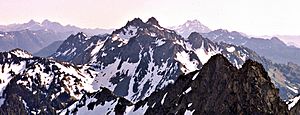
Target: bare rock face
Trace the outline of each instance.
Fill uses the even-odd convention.
[[[236,114],[250,114],[255,115],[270,114],[283,115],[288,114],[287,106],[279,97],[279,92],[272,83],[270,78],[269,78],[262,65],[256,62],[249,60],[245,63],[241,69],[237,69],[229,63],[229,61],[221,55],[215,55],[205,64],[201,70],[184,76],[180,76],[174,84],[168,86],[162,91],[154,93],[148,98],[136,104],[135,109],[136,110],[147,105],[148,107],[144,114],[181,114],[190,113],[199,115],[206,114]]]

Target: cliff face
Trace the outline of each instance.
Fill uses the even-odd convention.
[[[279,91],[275,88],[262,65],[256,62],[248,60],[241,69],[237,69],[230,64],[228,60],[221,55],[215,55],[203,67],[201,70],[184,76],[180,76],[174,84],[167,86],[164,90],[155,93],[145,100],[136,104],[135,110],[136,110],[147,105],[148,107],[145,112],[147,114],[171,114],[175,113],[180,114],[188,113],[199,114],[270,114],[283,115],[288,114],[287,106],[279,97]]]

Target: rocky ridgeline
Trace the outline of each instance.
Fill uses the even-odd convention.
[[[106,89],[101,89],[100,91],[105,93],[100,94],[99,92],[95,94],[87,94],[83,100],[94,100],[92,101],[84,101],[75,108],[69,110],[69,113],[75,113],[83,110],[87,113],[93,113],[98,110],[107,107],[106,103],[112,103],[108,113],[131,114],[145,114],[149,115],[166,114],[229,114],[250,114],[259,115],[264,114],[285,115],[289,114],[286,104],[279,98],[279,92],[272,83],[270,78],[267,74],[262,65],[254,61],[248,60],[245,63],[242,68],[238,69],[231,64],[226,58],[221,55],[215,55],[205,64],[201,70],[193,72],[189,74],[179,76],[175,83],[168,85],[165,89],[152,93],[149,97],[134,104],[125,100],[124,98],[114,96],[111,92]]]

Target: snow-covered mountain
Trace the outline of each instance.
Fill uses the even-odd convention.
[[[83,114],[121,114],[140,115],[145,114],[149,115],[166,114],[200,114],[198,115],[207,114],[273,114],[284,115],[289,114],[288,108],[280,98],[277,90],[271,82],[270,78],[267,74],[262,65],[256,62],[249,60],[239,69],[235,67],[224,57],[219,54],[214,56],[205,64],[201,70],[190,73],[186,75],[182,75],[176,80],[174,84],[170,84],[162,90],[153,93],[148,97],[143,100],[133,103],[121,97],[115,96],[107,88],[101,88],[98,92],[91,94],[86,94],[79,102],[75,103],[66,110],[66,113]]]
[[[250,113],[271,113],[278,114],[287,113],[287,107],[279,98],[278,93],[267,74],[261,65],[256,62],[248,60],[239,70],[233,65],[222,55],[216,55],[206,62],[200,71],[196,71],[185,75],[181,75],[174,83],[167,86],[162,90],[158,90],[142,100],[136,102],[132,102],[120,96],[115,95],[115,93],[104,87],[100,87],[94,90],[92,85],[93,83],[95,71],[84,66],[78,67],[66,62],[57,62],[53,60],[44,58],[34,57],[27,52],[19,49],[0,53],[1,81],[1,95],[0,100],[1,104],[0,111],[1,114],[86,114],[156,114],[176,113],[181,114],[202,113],[206,111],[221,113],[241,113],[245,112]],[[227,106],[222,108],[217,106]],[[223,87],[227,87],[226,91]],[[227,97],[231,97],[229,101]]]
[[[207,26],[203,25],[200,21],[196,20],[189,20],[183,24],[178,26],[170,27],[170,29],[174,30],[179,34],[183,36],[185,38],[186,38],[193,32],[203,33],[207,33],[211,31]]]
[[[245,60],[251,56],[255,59],[260,57],[257,55],[253,55],[251,50],[241,47],[225,44],[215,44],[194,31],[187,39],[183,38],[174,31],[161,27],[156,19],[151,18],[145,23],[140,19],[137,18],[131,21],[130,21],[123,27],[114,31],[111,35],[87,37],[85,34],[81,33],[69,37],[61,46],[53,56],[53,58],[62,61],[68,61],[77,64],[87,64],[89,65],[98,72],[98,74],[93,84],[94,87],[104,86],[113,91],[116,95],[123,96],[129,100],[136,101],[148,96],[157,89],[160,89],[164,87],[169,83],[173,83],[180,74],[185,74],[200,69],[204,63],[206,63],[211,56],[220,53],[224,54],[232,63],[238,67],[241,67]]]
[[[260,56],[253,51],[245,47],[232,45],[221,42],[219,43],[215,43],[208,39],[203,37],[198,33],[194,32],[186,39],[175,33],[175,31],[161,27],[155,19],[151,17],[146,23],[137,18],[131,21],[130,21],[123,27],[114,31],[112,34],[106,35],[88,37],[83,33],[79,33],[75,35],[71,35],[60,47],[55,54],[52,55],[53,58],[62,61],[66,61],[77,64],[89,66],[98,73],[92,85],[96,88],[101,86],[106,87],[113,91],[116,95],[123,96],[128,100],[135,101],[142,99],[148,96],[153,92],[166,86],[166,85],[175,81],[179,75],[188,73],[200,69],[207,61],[210,57],[216,54],[222,54],[233,64],[239,69],[248,58],[259,62],[263,64],[265,68],[269,73],[275,86],[280,89],[280,96],[285,100],[296,95],[300,86],[299,82],[300,78],[298,76],[300,75],[296,70],[286,71],[287,65],[281,64],[282,67],[276,66],[276,64]]]
[[[15,49],[8,52],[1,52],[0,55],[0,95],[0,103],[1,107],[0,112],[2,114],[8,114],[12,113],[19,114],[53,114],[58,113],[81,98],[87,92],[93,92],[91,84],[93,81],[93,77],[91,77],[88,69],[85,69],[85,71],[80,71],[83,69],[76,67],[69,63],[63,62],[57,62],[53,60],[44,58],[34,57],[29,53],[25,51],[19,49]]]
[[[64,26],[57,22],[53,22],[46,19],[42,22],[37,22],[33,20],[30,20],[29,22],[21,24],[20,24],[0,25],[0,31],[8,32],[11,31],[17,31],[26,30],[26,29],[34,31],[43,30],[49,30],[60,33],[71,33],[84,32],[90,35],[95,35],[109,33],[114,29],[100,29],[98,28],[94,29],[84,28],[80,28],[75,26],[69,25]]]

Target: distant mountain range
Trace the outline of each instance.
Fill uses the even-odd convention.
[[[8,51],[15,48],[20,48],[28,51],[34,53],[36,53],[43,48],[51,44],[52,42],[61,40],[65,40],[69,35],[74,34],[80,32],[84,32],[88,34],[89,35],[96,35],[100,34],[111,33],[112,29],[82,29],[78,27],[74,26],[69,26],[71,25],[64,26],[56,22],[52,22],[48,20],[45,20],[41,23],[32,20],[27,23],[22,24],[0,25],[0,51]],[[38,55],[41,56],[43,55]]]
[[[290,46],[294,46],[300,48],[300,35],[296,36],[298,35],[274,35],[279,38],[283,41],[288,45]],[[262,38],[271,38],[271,36],[270,36],[264,35],[266,36],[259,36]]]
[[[298,41],[300,44],[300,36],[282,36],[278,35],[277,37],[266,36],[260,37],[262,38],[256,37],[250,37],[247,35],[243,33],[235,31],[230,32],[227,30],[223,29],[219,29],[212,31],[206,26],[202,24],[198,21],[196,20],[192,20],[194,21],[188,21],[185,23],[181,25],[176,27],[172,27],[177,33],[186,38],[190,33],[195,32],[201,33],[201,35],[209,39],[214,42],[222,42],[236,45],[248,47],[256,52],[260,55],[272,60],[273,61],[279,63],[285,63],[292,62],[297,64],[300,65],[300,54],[300,48],[296,47],[298,46]],[[284,40],[285,42],[281,41]]]
[[[300,48],[289,46],[287,45],[277,37],[272,37],[271,39],[267,39],[250,37],[245,36],[240,33],[235,31],[231,32],[230,32],[226,30],[218,29],[219,30],[212,31],[208,33],[203,33],[202,35],[207,38],[213,41],[214,42],[223,42],[236,45],[248,47],[256,52],[260,55],[272,60],[273,61],[277,63],[285,63],[292,62],[297,64],[300,65],[300,54]]]
[[[71,33],[67,33],[55,32],[51,30],[37,30],[35,31],[26,29],[26,30],[15,31],[5,32],[0,32],[0,51],[8,51],[13,49],[18,48],[24,49],[30,52],[36,52],[55,41],[59,40],[63,40],[67,38]]]
[[[64,33],[74,33],[83,32],[89,35],[94,35],[108,33],[110,33],[114,30],[112,29],[103,29],[95,28],[97,29],[82,28],[70,25],[68,25],[64,26],[57,22],[52,22],[46,19],[41,23],[37,22],[33,20],[30,20],[29,22],[21,24],[20,24],[0,25],[0,31],[7,32],[14,31],[27,30],[25,29],[34,31],[41,30],[51,30],[55,32]]]

